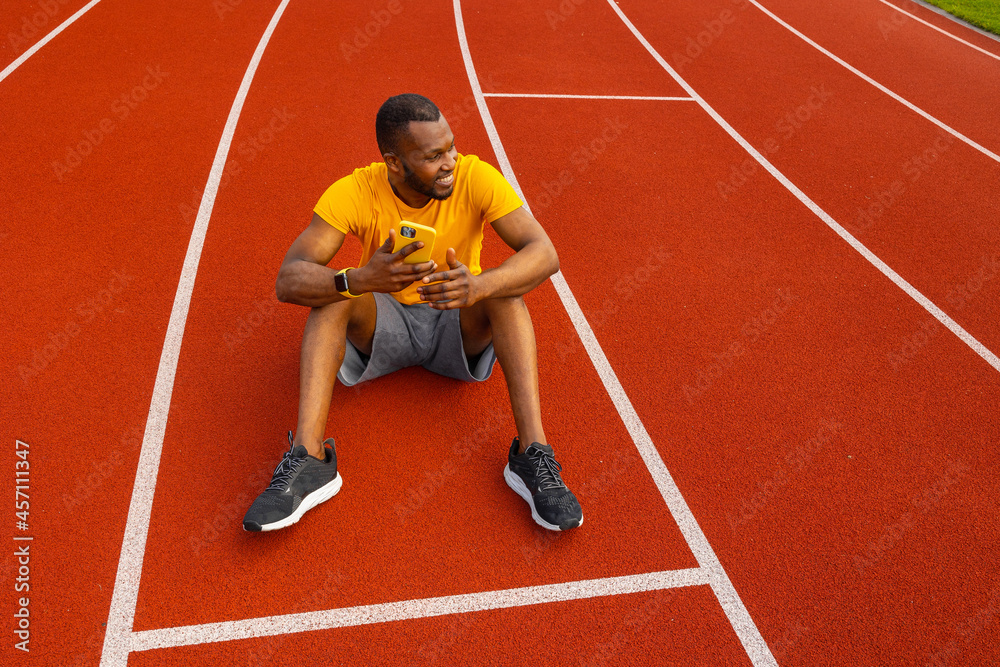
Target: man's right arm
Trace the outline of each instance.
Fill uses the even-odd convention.
[[[276,282],[276,294],[279,301],[312,307],[318,307],[348,299],[336,290],[334,277],[339,271],[326,266],[340,249],[346,236],[315,213],[310,224],[291,245],[279,270]],[[396,230],[391,230],[388,238],[364,267],[347,271],[348,286],[352,295],[367,292],[396,292],[434,272],[438,266],[433,261],[420,264],[405,264],[404,258],[421,247],[423,243],[411,243],[396,253],[392,252]]]
[[[338,230],[314,213],[310,224],[294,241],[286,254],[278,273],[276,284],[276,294],[279,301],[314,307],[321,306],[348,298],[338,293],[335,287],[334,280],[337,271],[326,266],[340,249],[346,237],[344,233]]]

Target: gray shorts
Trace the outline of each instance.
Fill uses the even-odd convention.
[[[425,304],[404,305],[388,294],[374,293],[377,310],[377,318],[370,358],[362,353],[348,340],[344,359],[337,377],[344,385],[349,386],[385,375],[409,366],[421,366],[438,374],[469,382],[484,381],[491,375],[496,358],[492,342],[480,355],[474,368],[470,369],[469,360],[464,353],[460,325],[460,310],[436,310]]]

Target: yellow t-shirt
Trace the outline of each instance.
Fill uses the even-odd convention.
[[[421,209],[412,208],[395,196],[389,183],[387,166],[382,161],[360,169],[332,184],[318,201],[314,211],[329,224],[346,234],[353,234],[360,239],[363,250],[360,266],[364,266],[402,219],[435,228],[436,237],[431,258],[438,264],[440,270],[447,270],[446,251],[450,247],[455,249],[457,258],[477,276],[481,271],[480,262],[484,226],[519,208],[523,203],[497,169],[473,155],[457,155],[455,170],[455,184],[453,192],[445,201],[432,199]],[[415,283],[392,295],[403,304],[420,303]]]

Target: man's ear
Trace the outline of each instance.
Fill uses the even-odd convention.
[[[383,159],[389,170],[390,170],[397,174],[402,174],[402,166],[399,157],[393,153],[383,153]]]

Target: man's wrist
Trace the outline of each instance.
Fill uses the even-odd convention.
[[[353,268],[348,270],[346,275],[351,293],[357,295],[361,295],[368,291],[365,287],[365,278],[361,268]]]
[[[334,286],[336,291],[343,296],[347,298],[355,298],[361,296],[363,292],[357,279],[357,269],[351,267],[342,269],[335,274],[334,281]],[[353,279],[350,275],[353,274]]]
[[[485,276],[495,269],[484,269],[478,274],[473,274],[470,270],[469,281],[470,295],[474,295],[477,301],[489,298],[494,298],[494,287],[495,283],[490,276]]]

